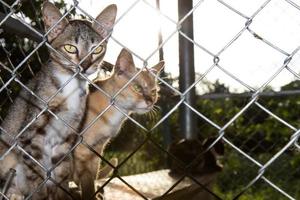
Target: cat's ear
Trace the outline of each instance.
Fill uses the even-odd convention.
[[[57,7],[53,4],[47,1],[46,0],[43,4],[42,9],[43,21],[45,26],[45,30],[46,32],[54,26],[55,26],[50,32],[47,36],[49,41],[51,41],[57,37],[64,29],[68,24],[69,23],[67,19],[65,18],[63,18],[57,25],[56,23],[61,19],[63,15],[62,15]]]
[[[111,34],[113,26],[115,22],[117,11],[117,6],[114,4],[112,4],[108,6],[96,17],[96,21],[98,22],[93,22],[93,28],[104,38],[105,38]]]
[[[164,68],[165,64],[165,62],[164,61],[160,61],[160,62],[151,68],[149,69],[156,74],[159,74],[162,69]]]
[[[133,58],[130,52],[129,52],[124,48],[123,48],[120,53],[118,57],[115,65],[115,69],[114,70],[116,74],[120,75],[127,72],[133,72],[135,71],[135,67],[134,63]]]

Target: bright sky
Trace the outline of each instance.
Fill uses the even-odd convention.
[[[113,2],[118,5],[118,22],[115,27],[113,34],[113,38],[128,48],[136,54],[135,61],[137,66],[142,66],[143,62],[138,57],[148,61],[150,66],[158,62],[158,52],[152,55],[157,48],[159,26],[161,26],[164,40],[168,39],[164,47],[166,66],[166,71],[171,72],[173,76],[178,76],[178,33],[173,34],[176,29],[176,24],[164,16],[159,16],[155,10],[149,4],[155,7],[155,0],[100,0],[79,0],[79,6],[94,17],[105,7]],[[256,39],[247,30],[230,46],[225,51],[220,54],[220,66],[244,82],[252,87],[257,88],[267,81],[282,65],[286,56],[261,41]],[[198,8],[194,11],[194,38],[196,42],[214,54],[216,54],[231,41],[244,26],[246,19],[227,8],[216,0],[194,0],[194,5],[202,2]],[[300,45],[300,10],[287,3],[288,0],[272,0],[254,19],[249,27],[259,35],[289,54]],[[224,0],[224,1],[245,15],[250,17],[266,0]],[[230,87],[231,91],[244,91],[246,88],[217,68],[215,68],[207,75],[206,80],[214,82],[216,79]],[[195,64],[196,72],[203,74],[213,63],[213,57],[195,45]],[[178,21],[177,10],[177,1],[173,0],[161,0],[161,8],[162,12],[174,21]],[[271,86],[277,89],[295,79],[293,75],[285,69],[271,82]],[[114,63],[122,47],[115,40],[110,40],[105,60]],[[300,51],[294,57],[289,66],[298,74],[300,70]],[[294,3],[300,6],[300,0],[289,0]],[[130,7],[132,7],[129,13],[125,14]],[[72,0],[66,1],[72,3]]]

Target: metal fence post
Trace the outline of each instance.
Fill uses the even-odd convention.
[[[161,127],[163,134],[164,139],[163,140],[166,147],[170,145],[171,141],[171,132],[170,127],[169,120],[168,118],[162,123],[162,127]],[[167,114],[170,106],[166,103],[162,103],[161,107],[163,116]],[[159,27],[158,38],[158,46],[161,46],[163,42],[163,39],[161,26]],[[164,54],[163,47],[159,48],[159,60],[164,60]],[[156,0],[156,7],[161,13],[160,6],[160,0]],[[161,77],[166,77],[166,74],[164,69],[163,68],[160,74]],[[164,96],[161,97],[162,101],[163,102],[167,102],[167,98]]]
[[[193,84],[195,80],[194,57],[194,45],[179,33],[179,73],[180,71],[179,80],[179,88],[181,92],[184,92],[189,86]],[[189,140],[197,138],[195,127],[196,129],[195,117],[194,112],[185,105],[180,106],[180,127],[183,134],[184,138]],[[193,0],[178,0],[178,16],[180,21],[193,7]],[[185,34],[191,39],[193,40],[193,16],[192,14],[185,19],[185,20],[181,25],[181,31]],[[184,97],[186,102],[193,107],[195,106],[195,88],[192,88]]]

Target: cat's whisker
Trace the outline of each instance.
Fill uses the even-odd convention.
[[[151,111],[152,115],[154,121],[156,117],[156,112],[153,110]]]
[[[145,116],[150,119],[151,115],[150,117],[151,113],[150,115],[151,111],[150,111],[146,113]]]
[[[152,110],[148,113],[150,113],[150,121],[153,121],[153,114]]]
[[[150,111],[151,117],[151,121],[154,121],[155,117],[155,112],[154,114],[153,110]]]
[[[146,116],[149,120],[150,121],[154,120],[153,119],[153,114],[151,109],[150,111],[146,113]]]
[[[159,78],[164,80],[171,77],[168,76],[159,76],[161,77]]]
[[[151,121],[155,121],[155,120],[157,116],[157,110],[155,106],[153,106],[151,110],[149,112],[150,119]]]
[[[153,110],[152,108],[151,112],[155,117],[157,113],[157,111],[153,106]]]
[[[152,107],[160,109],[160,106],[156,105],[155,105]]]
[[[155,107],[153,109],[154,114],[157,115],[159,111],[159,109]]]
[[[153,117],[152,121],[154,122],[156,119],[156,114],[153,110],[152,115]]]
[[[157,112],[160,111],[161,111],[161,107],[157,105],[154,105],[153,107]]]

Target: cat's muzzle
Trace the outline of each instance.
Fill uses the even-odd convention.
[[[84,68],[82,72],[86,75],[88,76],[96,72],[97,70],[97,68],[95,67],[91,67],[86,69],[85,70]]]

